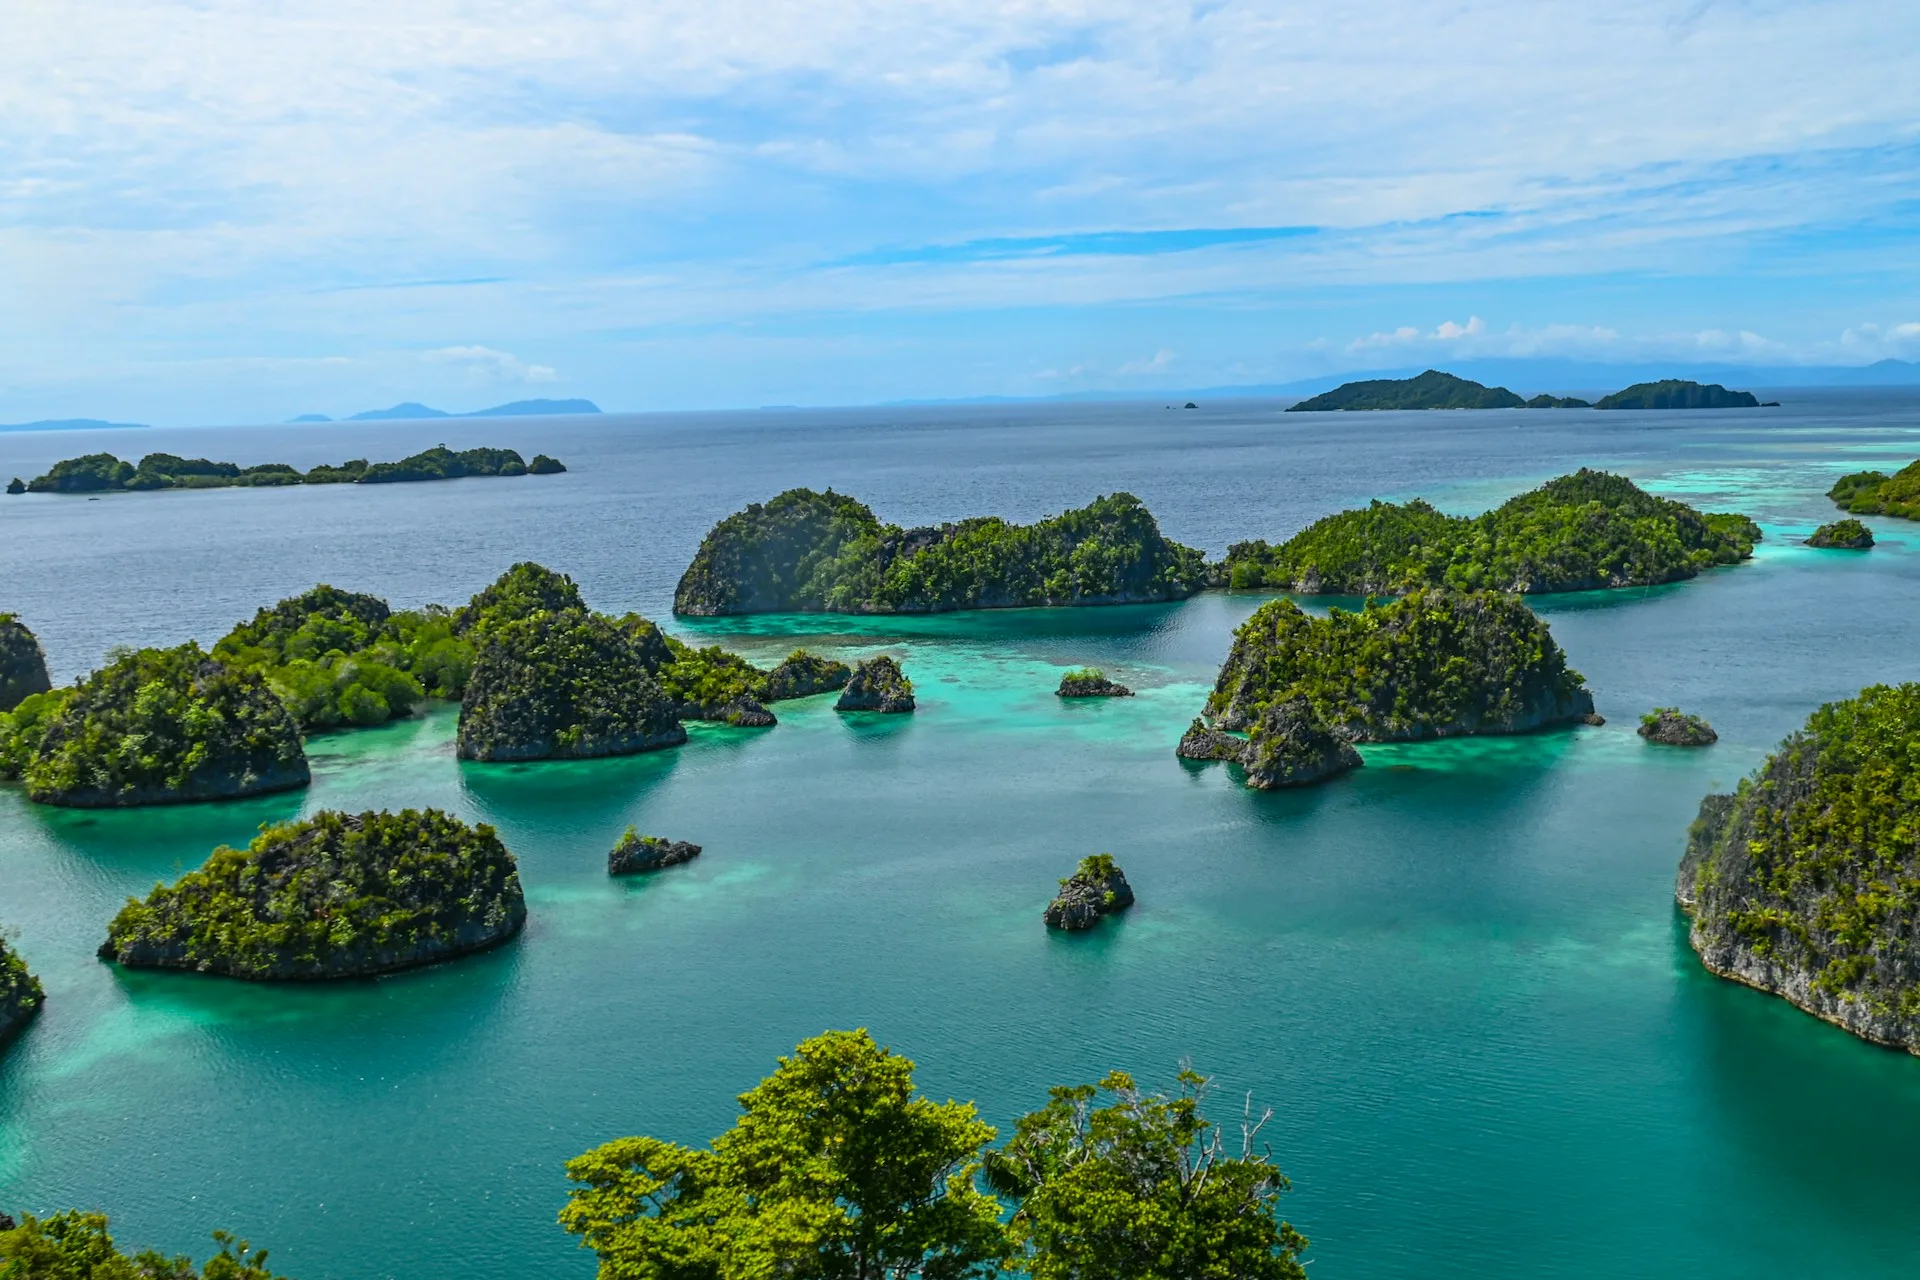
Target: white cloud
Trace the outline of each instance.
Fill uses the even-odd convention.
[[[1130,360],[1117,367],[1116,373],[1127,376],[1159,373],[1168,369],[1177,358],[1176,353],[1169,349],[1163,347],[1149,360]]]
[[[1920,358],[1920,322],[1905,322],[1883,327],[1870,321],[1845,329],[1836,345],[1847,358],[1867,361],[1890,358],[1911,359]]]
[[[484,378],[503,381],[548,382],[556,380],[557,374],[553,367],[526,363],[510,353],[476,345],[441,348],[424,354],[426,360],[459,365]]]

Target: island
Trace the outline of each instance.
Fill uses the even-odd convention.
[[[1248,744],[1246,740],[1210,726],[1203,718],[1195,717],[1176,747],[1176,755],[1184,759],[1202,762],[1221,761],[1242,761]]]
[[[1527,400],[1523,407],[1531,409],[1549,408],[1554,409],[1589,408],[1593,407],[1590,401],[1574,397],[1556,397],[1550,394],[1539,394]]]
[[[16,476],[10,480],[6,487],[6,493],[11,496],[18,496],[28,492],[27,485],[23,480]]]
[[[1920,775],[1916,775],[1916,727],[1920,725],[1920,683],[1866,688],[1853,698],[1824,705],[1732,794],[1707,795],[1691,830],[1676,882],[1676,901],[1691,918],[1690,941],[1707,970],[1775,995],[1866,1040],[1920,1054],[1920,850],[1912,835],[1920,820]]]
[[[209,657],[196,643],[169,649],[145,649],[123,654],[66,692],[29,698],[8,717],[7,737],[17,741],[0,749],[0,763],[19,770],[33,801],[70,807],[103,808],[222,800],[307,786],[311,778],[297,723],[259,676]],[[22,751],[17,735],[28,734],[31,752]]]
[[[1364,763],[1358,752],[1328,725],[1305,695],[1295,694],[1267,704],[1252,724],[1247,745],[1240,756],[1247,787],[1269,790],[1315,784],[1357,769]]]
[[[674,841],[652,836],[640,836],[634,826],[629,825],[622,837],[611,849],[608,856],[608,875],[617,876],[652,871],[689,861],[703,852],[701,846],[683,841]]]
[[[835,706],[836,711],[870,711],[884,713],[903,713],[915,711],[916,705],[912,684],[892,656],[881,655],[861,662],[857,665]]]
[[[1657,707],[1642,717],[1635,733],[1652,743],[1684,747],[1697,747],[1711,745],[1717,741],[1717,734],[1706,720],[1670,707]]]
[[[793,651],[767,675],[764,698],[769,701],[796,699],[843,689],[851,678],[852,670],[846,663],[812,654],[803,647]]]
[[[1074,874],[1060,881],[1060,891],[1044,912],[1044,921],[1049,928],[1071,931],[1089,929],[1106,916],[1127,909],[1136,900],[1124,874],[1110,855],[1102,853],[1082,858]]]
[[[1857,472],[1844,476],[1831,487],[1827,496],[1842,509],[1858,515],[1882,514],[1904,519],[1920,519],[1920,461],[1915,461],[1890,476],[1878,471]]]
[[[1055,693],[1060,698],[1084,698],[1129,697],[1134,695],[1132,690],[1107,678],[1104,672],[1095,668],[1082,668],[1068,671],[1061,679]]]
[[[29,971],[23,960],[10,949],[5,935],[0,933],[0,1050],[4,1050],[7,1045],[32,1019],[44,1003],[44,991],[39,981]]]
[[[1822,525],[1805,541],[1805,545],[1817,548],[1851,550],[1867,550],[1875,545],[1874,535],[1868,527],[1856,519],[1849,518]]]
[[[1217,729],[1252,729],[1270,706],[1300,697],[1330,730],[1348,742],[1390,742],[1468,735],[1521,733],[1581,721],[1593,713],[1593,698],[1540,619],[1516,597],[1500,593],[1422,589],[1388,604],[1370,603],[1358,613],[1337,609],[1314,619],[1288,598],[1263,604],[1235,633],[1234,642],[1205,709]]]
[[[647,674],[644,658],[631,634],[611,620],[584,610],[568,608],[557,612],[543,611],[495,626],[480,650],[462,700],[457,733],[457,756],[473,761],[514,761],[623,755],[682,745],[688,734],[661,684]]]
[[[42,649],[34,633],[13,614],[0,612],[0,713],[11,711],[28,697],[49,692],[52,688]]]
[[[370,410],[351,415],[346,421],[381,421],[520,416],[552,416],[586,414],[600,414],[601,410],[594,402],[584,399],[531,399],[508,403],[462,414],[451,413],[416,402],[403,402],[386,409]]]
[[[909,530],[882,524],[867,506],[848,496],[797,488],[725,518],[706,536],[675,591],[674,613],[699,617],[791,611],[872,614],[949,612],[954,610],[1160,602],[1188,598],[1208,585],[1203,553],[1163,538],[1151,513],[1131,494],[1103,496],[1087,506],[1022,527],[992,516]]]
[[[1431,369],[1408,379],[1379,379],[1350,382],[1337,388],[1290,405],[1286,412],[1523,408],[1528,403],[1505,387],[1492,387]]]
[[[1277,547],[1260,540],[1231,545],[1224,564],[1228,584],[1235,589],[1277,588],[1299,594],[1386,595],[1434,585],[1466,590],[1489,588],[1527,594],[1644,586],[1688,579],[1711,567],[1749,560],[1762,531],[1745,515],[1705,513],[1679,502],[1650,495],[1625,477],[1584,468],[1508,500],[1496,509],[1476,517],[1450,516],[1419,499],[1403,504],[1380,502],[1325,517]]]
[[[104,452],[61,461],[25,486],[27,492],[65,494],[237,487],[266,487],[345,483],[372,484],[444,480],[468,477],[515,476],[562,473],[566,467],[545,455],[536,455],[542,469],[534,471],[515,450],[482,447],[457,452],[441,445],[395,462],[370,463],[361,458],[334,465],[323,464],[303,471],[285,463],[266,463],[243,467],[234,463],[162,453],[147,453],[136,466]]]
[[[1761,407],[1755,396],[1745,391],[1731,391],[1718,384],[1703,384],[1689,380],[1669,379],[1655,382],[1639,383],[1604,397],[1592,406],[1601,410],[1655,410],[1752,408]]]
[[[364,977],[427,965],[499,945],[521,931],[527,910],[515,860],[489,825],[471,826],[438,810],[407,810],[398,813],[322,811],[307,819],[266,828],[244,851],[221,845],[202,867],[168,886],[156,886],[144,902],[131,898],[110,924],[100,957],[130,967],[186,970],[258,981],[315,981]]]

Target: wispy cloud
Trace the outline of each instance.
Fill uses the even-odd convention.
[[[455,346],[430,351],[424,356],[427,360],[459,366],[483,378],[506,381],[551,382],[558,376],[552,367],[524,362],[510,353],[481,346]]]

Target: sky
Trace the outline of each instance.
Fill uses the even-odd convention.
[[[1327,373],[1497,357],[1786,365],[1920,359],[1920,4],[1875,0],[1246,0],[1181,5],[1158,0],[808,0],[0,0],[0,422],[75,415],[161,423],[273,421],[416,400],[459,411],[527,397],[586,396],[615,411],[1274,383]]]

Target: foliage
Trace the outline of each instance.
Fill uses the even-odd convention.
[[[788,611],[867,613],[923,612],[1185,598],[1206,584],[1202,553],[1163,539],[1151,514],[1130,494],[1101,497],[1087,507],[1023,527],[989,516],[933,528],[909,530],[881,525],[866,506],[841,495],[794,489],[726,518],[709,533],[676,590],[675,613],[701,615]]]
[[[1738,944],[1768,958],[1784,972],[1810,976],[1815,995],[1877,1018],[1904,1021],[1906,1044],[1920,1043],[1920,981],[1916,980],[1914,940],[1920,929],[1920,755],[1920,684],[1870,686],[1852,698],[1823,705],[1721,806],[1711,829],[1698,834],[1682,876],[1682,897],[1694,897],[1696,945]]]
[[[1828,497],[1843,509],[1856,514],[1883,514],[1905,519],[1920,519],[1920,461],[1916,461],[1889,476],[1877,471],[1853,473],[1838,480],[1829,491]]]
[[[4,1045],[16,1030],[39,1009],[44,999],[44,991],[39,981],[29,971],[23,960],[11,950],[5,937],[0,934],[0,1047]]]
[[[1459,734],[1516,732],[1592,712],[1591,698],[1543,623],[1515,597],[1490,592],[1468,593],[1422,589],[1390,604],[1370,604],[1357,613],[1337,609],[1316,620],[1287,598],[1269,601],[1236,631],[1234,645],[1206,707],[1228,729],[1250,728],[1267,706],[1301,696],[1328,728],[1353,741],[1389,741]]]
[[[658,668],[657,676],[663,689],[676,708],[676,713],[684,718],[710,720],[722,719],[727,706],[743,701],[764,702],[768,696],[768,673],[745,659],[716,645],[696,649],[668,636],[672,660]]]
[[[530,617],[537,613],[585,609],[584,599],[571,578],[530,561],[515,563],[493,583],[474,596],[469,603],[451,614],[452,633],[478,642],[485,639],[493,629],[505,623]]]
[[[10,613],[0,613],[0,714],[9,711],[30,695],[46,693],[51,687],[43,652],[34,633]]]
[[[669,698],[649,674],[633,636],[612,621],[575,607],[554,612],[540,611],[514,621],[491,623],[462,700],[457,749],[462,759],[508,760],[624,754],[683,743],[686,736]]]
[[[1073,877],[1064,878],[1059,882],[1063,887],[1071,883],[1076,879],[1091,882],[1104,882],[1117,873],[1117,867],[1111,854],[1102,853],[1086,856],[1081,858]]]
[[[130,1257],[118,1251],[108,1230],[108,1218],[102,1214],[68,1210],[41,1219],[27,1213],[11,1230],[0,1230],[0,1280],[281,1280],[268,1269],[268,1251],[253,1251],[249,1243],[219,1230],[212,1234],[220,1250],[198,1271],[186,1256],[168,1257],[148,1249]]]
[[[846,663],[816,655],[801,647],[790,653],[767,677],[765,701],[776,701],[804,697],[845,688],[853,670]]]
[[[80,683],[58,709],[42,703],[33,716],[46,717],[37,748],[21,768],[33,799],[52,803],[104,806],[221,798],[306,784],[308,768],[295,722],[257,674],[211,659],[194,643],[171,649],[145,649],[124,654]]]
[[[538,453],[527,465],[528,474],[541,475],[564,473],[567,469],[559,460],[543,453]]]
[[[1431,369],[1409,379],[1381,379],[1350,382],[1328,392],[1301,401],[1289,407],[1288,412],[1351,410],[1479,409],[1524,407],[1526,402],[1505,387],[1488,388],[1483,384]]]
[[[1653,584],[1691,578],[1703,569],[1748,558],[1761,535],[1758,525],[1739,514],[1705,514],[1678,502],[1649,495],[1624,477],[1583,468],[1511,499],[1495,510],[1474,518],[1447,516],[1419,499],[1403,505],[1378,502],[1324,518],[1277,548],[1259,541],[1234,544],[1226,559],[1230,584],[1237,588],[1277,587],[1311,594],[1384,595],[1432,585],[1471,591],[1485,587],[1534,593]]]
[[[1822,525],[1806,540],[1809,546],[1848,549],[1864,549],[1872,547],[1875,541],[1872,531],[1859,520],[1850,517]]]
[[[515,450],[484,447],[455,452],[442,445],[396,462],[370,463],[361,458],[334,465],[321,464],[303,473],[287,463],[268,463],[242,467],[234,463],[155,452],[142,457],[137,467],[104,452],[61,461],[26,487],[31,492],[75,493],[114,490],[144,491],[161,489],[245,487],[345,483],[379,483],[451,479],[469,476],[511,476],[564,472],[565,466],[544,454],[536,456],[537,467],[528,465]]]
[[[969,1104],[936,1102],[913,1095],[913,1062],[879,1047],[864,1030],[828,1033],[802,1043],[762,1084],[740,1096],[741,1117],[703,1150],[645,1137],[616,1139],[568,1163],[575,1187],[559,1221],[599,1255],[601,1280],[729,1280],[777,1276],[789,1280],[949,1280],[988,1275],[1007,1250],[997,1202],[974,1185],[983,1150],[995,1135]]]
[[[849,711],[871,710],[892,713],[915,711],[914,687],[894,658],[886,654],[859,662],[836,703],[836,710]]]
[[[988,1185],[1019,1203],[1009,1225],[1018,1247],[1014,1268],[1040,1280],[1305,1280],[1299,1256],[1309,1242],[1277,1216],[1278,1201],[1290,1184],[1256,1142],[1268,1115],[1243,1117],[1238,1154],[1231,1153],[1221,1128],[1201,1113],[1208,1079],[1183,1068],[1177,1095],[1145,1094],[1125,1072],[1113,1072],[1094,1085],[1054,1088],[1047,1106],[1020,1119],[1009,1143],[985,1161]]]
[[[1553,409],[1570,408],[1592,408],[1591,402],[1575,397],[1556,397],[1549,394],[1539,394],[1527,400],[1524,407],[1531,409],[1549,408]]]
[[[74,695],[70,687],[25,697],[11,712],[0,713],[0,779],[18,779],[36,756],[48,729]]]
[[[1751,393],[1730,391],[1719,384],[1702,384],[1688,380],[1668,379],[1655,382],[1639,383],[1604,397],[1592,406],[1598,409],[1638,409],[1642,410],[1748,408],[1759,407],[1759,402]]]
[[[131,899],[113,920],[101,955],[125,964],[193,969],[252,979],[313,979],[379,972],[439,959],[511,936],[524,920],[525,906],[515,862],[489,825],[470,826],[437,810],[394,812],[321,812],[303,821],[267,827],[244,851],[221,845],[202,867],[168,886],[157,885],[144,902]]]

